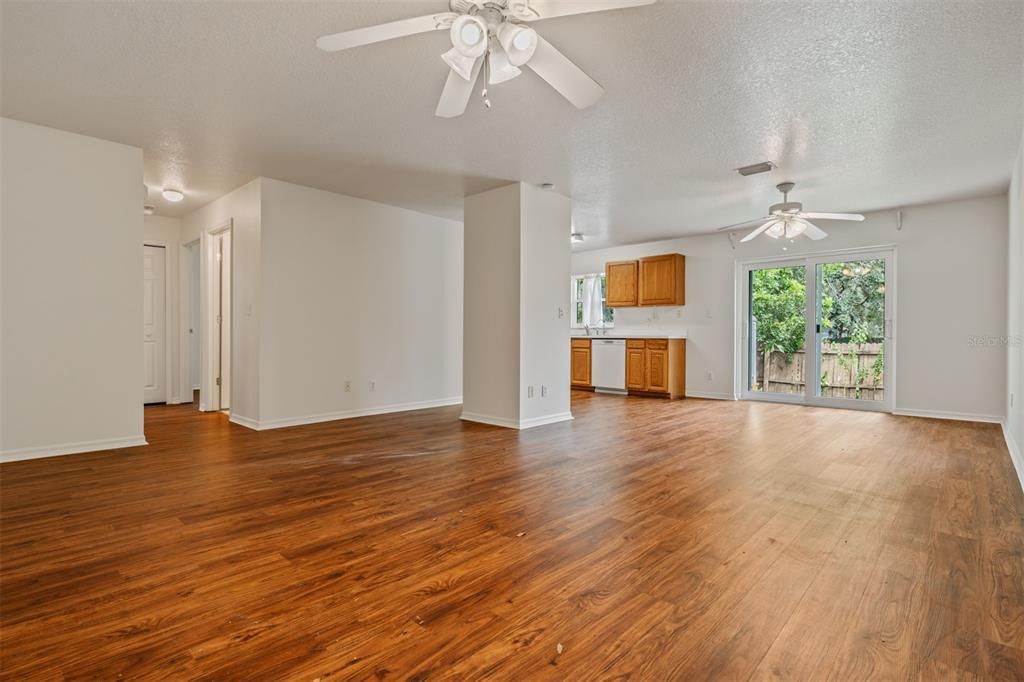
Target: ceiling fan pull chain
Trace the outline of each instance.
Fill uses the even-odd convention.
[[[484,55],[484,74],[483,85],[481,95],[484,104],[487,109],[491,108],[491,102],[488,96],[488,84],[490,80],[490,50]]]

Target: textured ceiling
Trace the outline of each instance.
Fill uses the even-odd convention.
[[[589,247],[698,233],[759,215],[777,196],[772,186],[785,179],[799,183],[793,198],[818,211],[867,210],[995,191],[1006,186],[1020,136],[1024,87],[1024,2],[661,2],[649,7],[561,18],[535,24],[542,34],[606,87],[608,93],[594,108],[578,112],[531,72],[491,90],[494,109],[484,110],[475,97],[463,118],[440,120],[432,114],[447,71],[439,56],[448,46],[445,33],[431,33],[334,54],[314,49],[317,35],[443,10],[444,0],[340,2],[117,2],[2,2],[2,106],[3,115],[143,147],[149,187],[180,186],[189,196],[177,207],[154,196],[160,214],[181,215],[260,175],[460,218],[463,195],[511,181],[551,182],[574,199],[574,220]],[[742,179],[732,168],[769,158],[781,167],[772,173]]]

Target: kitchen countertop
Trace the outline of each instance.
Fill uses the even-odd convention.
[[[685,331],[671,331],[661,332],[648,330],[641,332],[633,332],[626,330],[610,330],[608,334],[592,333],[589,337],[584,333],[573,330],[571,333],[571,338],[612,339],[687,339]]]

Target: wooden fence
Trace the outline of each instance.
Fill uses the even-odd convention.
[[[828,397],[869,400],[882,400],[884,381],[881,356],[883,352],[883,344],[879,343],[861,344],[824,344],[822,348],[821,396]],[[806,385],[805,370],[806,356],[804,351],[789,355],[779,352],[758,354],[757,381],[759,389],[766,392],[790,394],[804,394]]]

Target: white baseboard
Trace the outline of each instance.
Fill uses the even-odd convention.
[[[963,421],[1002,424],[1004,418],[1001,416],[967,413],[951,412],[897,408],[892,413],[899,416],[906,416]]]
[[[229,417],[229,421],[247,428],[254,430],[260,430],[260,425],[258,421],[241,415],[231,414]]]
[[[691,397],[696,398],[718,400],[736,400],[735,395],[727,393],[709,392],[694,391],[686,390],[685,397],[689,398]]]
[[[550,424],[573,420],[571,411],[529,419],[520,420],[518,429],[527,429]]]
[[[0,455],[0,463],[34,459],[105,450],[109,450],[146,445],[148,444],[143,435],[129,437],[40,446],[3,451]]]
[[[395,404],[337,412],[269,420],[255,420],[238,415],[232,414],[229,421],[254,430],[265,430],[312,424],[353,418],[455,405],[462,404],[462,396],[448,398]]]
[[[460,417],[462,420],[513,429],[527,429],[549,424],[572,420],[573,418],[571,412],[567,412],[524,420],[516,420],[468,412],[464,411]]]
[[[1022,491],[1024,491],[1024,452],[1021,451],[1019,444],[1015,441],[1004,420],[1001,425],[1003,434],[1009,453],[1020,483]]]

